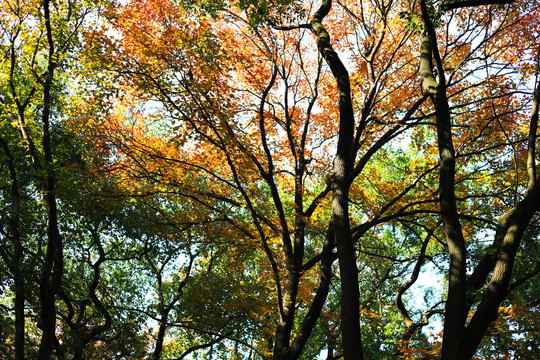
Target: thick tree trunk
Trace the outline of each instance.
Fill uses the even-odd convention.
[[[516,255],[523,235],[534,214],[540,209],[540,183],[536,183],[529,192],[524,200],[518,204],[516,208],[512,209],[504,232],[503,240],[494,269],[486,290],[467,328],[467,335],[461,350],[462,359],[471,359],[474,355],[484,335],[491,324],[495,320],[497,316],[499,306],[508,294],[512,271]]]
[[[351,233],[348,209],[350,181],[354,163],[353,145],[354,139],[354,115],[351,96],[349,75],[345,67],[330,44],[330,37],[322,22],[331,9],[332,0],[325,0],[313,17],[311,23],[312,32],[316,35],[318,47],[320,52],[329,66],[336,80],[338,90],[340,119],[337,150],[334,166],[333,199],[332,208],[336,247],[337,245],[341,282],[341,326],[344,360],[350,360],[363,359],[363,355],[359,319],[359,286],[355,252]]]
[[[48,66],[43,86],[42,123],[42,134],[44,161],[46,176],[43,192],[48,218],[48,234],[47,249],[40,282],[41,324],[43,331],[38,354],[38,360],[46,360],[50,359],[53,349],[57,342],[55,334],[56,326],[56,316],[55,297],[61,282],[63,270],[63,251],[62,240],[59,232],[55,188],[55,179],[53,165],[52,150],[50,138],[50,125],[51,93],[56,65],[56,57],[50,19],[49,0],[43,0],[43,8],[49,52],[48,57]]]
[[[274,346],[274,353],[273,357],[275,360],[280,359],[286,359],[291,337],[292,328],[294,324],[294,319],[296,307],[296,299],[298,291],[298,277],[295,273],[294,269],[289,268],[286,283],[283,288],[283,310],[279,320],[276,332],[276,338]]]
[[[450,258],[448,284],[448,298],[446,302],[446,307],[444,321],[444,334],[441,360],[456,360],[461,359],[460,350],[465,328],[466,310],[465,291],[466,287],[465,280],[466,258],[465,241],[462,233],[456,206],[456,201],[454,189],[455,175],[455,153],[452,138],[452,131],[450,117],[450,109],[446,95],[446,85],[444,79],[444,74],[440,72],[438,84],[435,80],[432,70],[432,58],[437,44],[432,40],[436,38],[424,1],[422,4],[422,11],[426,28],[422,37],[420,49],[420,72],[423,88],[429,95],[435,107],[435,115],[437,127],[437,139],[439,150],[440,165],[439,182],[439,191],[441,216],[444,226],[445,237],[448,245],[448,251]]]
[[[538,98],[540,94],[540,88],[537,84],[533,96],[533,104],[530,121],[527,158],[528,174],[528,192],[524,199],[500,218],[497,231],[495,236],[494,247],[497,251],[496,262],[493,256],[488,255],[484,264],[479,264],[480,270],[474,272],[473,275],[478,274],[471,284],[470,291],[478,288],[476,282],[485,281],[489,273],[486,269],[492,270],[492,275],[482,299],[467,328],[467,336],[464,342],[462,352],[463,358],[468,359],[472,358],[489,326],[497,316],[498,308],[509,292],[512,271],[516,255],[524,233],[536,212],[540,210],[540,185],[536,177],[535,165],[536,149],[535,144],[537,136],[538,120]]]
[[[348,210],[348,189],[346,185],[335,180],[333,202],[333,221],[335,225],[335,240],[337,245],[338,253],[341,282],[341,329],[343,346],[344,358],[348,360],[359,359],[363,358],[361,342],[359,311],[359,292],[358,273],[355,252],[351,235],[350,228]],[[335,167],[335,174],[343,170],[337,164]],[[336,158],[336,163],[340,162]]]
[[[450,111],[447,98],[443,64],[437,46],[435,30],[429,14],[435,12],[428,9],[429,3],[421,0],[421,7],[425,28],[421,43],[420,64],[419,72],[422,78],[423,89],[431,98],[435,107],[435,112],[440,160],[440,207],[450,259],[449,270],[449,286],[445,312],[444,333],[441,355],[441,360],[467,360],[472,358],[488,328],[497,315],[498,308],[508,293],[514,260],[522,237],[535,212],[540,208],[540,187],[535,181],[535,174],[529,165],[529,191],[525,199],[501,218],[492,249],[498,251],[497,257],[488,254],[479,264],[467,281],[466,276],[466,248],[457,210],[454,186],[455,178],[455,154],[452,138]],[[466,326],[466,317],[471,304],[467,302],[467,289],[472,292],[481,288],[492,269],[493,271],[486,290],[468,326]],[[534,164],[531,158],[535,156],[535,148],[530,139],[536,137],[536,127],[538,106],[534,103],[531,124],[534,135],[530,136],[528,160],[529,164]],[[438,71],[438,83],[433,75],[432,64],[433,58]]]
[[[440,165],[439,189],[441,218],[443,222],[450,260],[449,267],[449,286],[445,312],[444,333],[441,360],[456,360],[461,359],[460,350],[464,335],[466,315],[466,249],[457,210],[454,185],[455,181],[455,151],[453,146],[450,113],[446,91],[446,86],[443,67],[437,47],[435,31],[425,1],[421,1],[421,6],[425,29],[421,39],[420,67],[419,71],[422,78],[422,84],[424,91],[428,93],[435,107],[435,112]],[[432,58],[435,58],[438,75],[438,83],[434,77],[432,67]]]
[[[157,360],[161,359],[161,356],[163,348],[164,339],[167,327],[168,317],[169,310],[161,314],[161,319],[159,327],[157,336],[156,343],[152,357],[153,360]]]

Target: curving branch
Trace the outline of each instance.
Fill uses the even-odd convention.
[[[441,6],[441,10],[446,11],[463,8],[471,7],[475,7],[489,5],[501,5],[510,4],[514,2],[514,0],[462,0],[458,1],[454,1],[444,2]]]
[[[421,269],[427,257],[426,252],[427,247],[436,227],[433,227],[429,232],[423,242],[413,271],[410,277],[398,290],[395,297],[395,304],[406,326],[406,329],[402,337],[403,342],[409,341],[416,331],[429,324],[429,320],[433,315],[442,313],[443,311],[437,307],[445,301],[441,301],[432,306],[429,310],[422,315],[420,323],[412,320],[402,300],[403,295],[417,280]]]
[[[407,328],[407,333],[409,339],[413,332],[410,329],[414,327],[415,323],[411,318],[402,300],[403,294],[417,281],[421,268],[425,261],[426,256],[426,251],[429,241],[435,230],[435,226],[427,235],[422,244],[415,266],[411,275],[409,279],[402,285],[401,285],[396,293],[395,300],[395,304]]]
[[[210,347],[224,339],[224,337],[223,336],[219,336],[215,339],[214,339],[207,343],[194,346],[191,347],[184,351],[181,356],[175,359],[177,360],[181,360],[187,357],[189,354],[193,353],[198,350],[204,349]]]

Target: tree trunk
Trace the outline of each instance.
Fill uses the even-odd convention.
[[[453,144],[449,105],[446,93],[446,85],[443,65],[437,47],[435,30],[429,14],[428,5],[422,0],[421,7],[425,28],[424,32],[421,38],[420,59],[420,67],[419,71],[422,78],[422,86],[425,92],[430,96],[435,108],[438,147],[440,160],[439,194],[440,208],[450,258],[449,267],[449,286],[445,312],[444,333],[441,360],[456,360],[461,359],[460,350],[463,339],[466,316],[466,249],[457,210],[454,185],[455,181],[455,152]],[[434,58],[438,72],[438,84],[433,74],[432,58]]]
[[[55,189],[55,178],[53,164],[52,150],[50,138],[50,124],[51,92],[55,69],[57,64],[55,59],[57,55],[55,52],[50,19],[49,0],[43,0],[43,8],[49,52],[48,57],[48,66],[43,87],[42,122],[42,135],[44,159],[46,178],[43,188],[43,192],[48,218],[48,237],[46,254],[41,276],[40,285],[41,318],[42,334],[38,355],[38,360],[46,360],[50,359],[53,349],[56,344],[56,317],[55,296],[61,283],[63,268],[63,250],[62,241],[58,227],[57,209]]]
[[[335,242],[337,247],[341,280],[341,327],[344,357],[345,360],[352,360],[363,359],[363,355],[359,319],[359,293],[358,272],[356,262],[356,257],[351,234],[349,215],[348,210],[350,179],[354,163],[353,145],[354,137],[354,115],[351,96],[349,75],[345,67],[330,44],[330,37],[322,22],[331,9],[332,0],[325,0],[313,17],[311,23],[312,32],[316,35],[318,47],[320,52],[329,66],[336,80],[338,90],[340,119],[337,150],[334,166],[332,218],[334,224]]]
[[[423,0],[420,2],[425,29],[421,39],[420,67],[419,72],[422,79],[422,87],[432,100],[435,110],[438,144],[440,159],[440,207],[450,259],[449,270],[449,286],[445,312],[444,333],[441,355],[441,360],[466,360],[472,358],[488,328],[497,316],[498,308],[507,295],[514,261],[521,239],[534,214],[540,207],[540,187],[535,181],[535,173],[529,168],[529,191],[524,200],[502,217],[495,238],[492,250],[498,250],[497,260],[489,254],[482,260],[467,281],[466,276],[466,247],[457,210],[454,185],[455,179],[455,153],[452,141],[451,116],[446,93],[447,89],[444,73],[444,67],[438,50],[435,30],[429,14],[436,13],[429,8],[430,4]],[[466,327],[467,314],[470,306],[467,302],[467,285],[472,293],[482,287],[492,268],[493,272],[487,288],[470,322]],[[536,136],[537,106],[533,106],[533,111],[531,128]],[[434,79],[432,59],[434,59],[438,74],[438,82]],[[529,138],[529,161],[534,154],[534,149]]]
[[[158,334],[154,351],[152,355],[152,359],[155,360],[159,360],[161,357],[161,355],[163,347],[164,339],[167,327],[168,315],[168,311],[164,312],[166,313],[161,314],[161,319],[158,331]]]
[[[309,338],[316,323],[320,316],[323,307],[326,301],[330,286],[332,273],[331,268],[334,258],[332,251],[334,240],[333,224],[330,223],[323,248],[320,263],[320,269],[319,284],[312,302],[307,314],[304,319],[294,339],[287,352],[287,356],[283,359],[292,360],[299,359],[303,349]]]

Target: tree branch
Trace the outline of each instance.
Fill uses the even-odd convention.
[[[462,8],[471,7],[475,7],[487,5],[503,5],[510,4],[514,2],[514,0],[463,0],[461,1],[454,1],[441,4],[441,10],[446,11]]]

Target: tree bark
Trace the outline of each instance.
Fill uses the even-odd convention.
[[[437,47],[435,30],[429,14],[428,7],[425,0],[421,0],[421,7],[425,28],[421,40],[420,67],[419,71],[422,78],[422,85],[425,92],[429,94],[435,108],[437,135],[440,163],[439,189],[441,215],[450,258],[449,265],[449,286],[445,312],[444,333],[441,360],[460,360],[460,348],[463,340],[466,315],[466,252],[465,243],[457,211],[454,185],[455,181],[455,152],[453,144],[449,105],[446,93],[446,85],[443,66]],[[438,82],[434,79],[432,61],[434,57],[438,73]]]
[[[48,235],[46,255],[41,275],[40,284],[41,323],[42,333],[38,355],[38,360],[46,360],[50,359],[53,349],[56,344],[56,314],[55,297],[61,282],[63,270],[63,254],[62,241],[58,227],[58,220],[55,187],[55,178],[51,143],[50,138],[50,111],[52,103],[51,94],[54,72],[57,64],[50,18],[49,0],[43,0],[43,8],[48,46],[48,66],[43,85],[42,124],[42,135],[44,159],[45,179],[42,190],[47,211],[48,221],[47,235]]]
[[[507,295],[514,261],[522,237],[535,212],[540,209],[540,187],[535,181],[535,174],[532,168],[534,164],[535,149],[530,140],[536,136],[537,110],[536,91],[530,130],[535,133],[529,136],[528,169],[529,177],[528,192],[525,199],[499,219],[499,224],[491,250],[498,251],[496,257],[488,254],[484,257],[470,277],[466,280],[466,247],[457,210],[454,186],[455,178],[455,153],[453,145],[450,112],[446,93],[447,89],[442,61],[438,51],[435,30],[429,14],[436,12],[428,10],[429,3],[423,0],[420,2],[425,29],[421,41],[420,66],[419,70],[424,91],[430,96],[435,108],[435,112],[440,160],[440,207],[450,259],[448,298],[446,304],[443,342],[441,352],[441,360],[466,360],[472,358],[488,328],[497,315],[498,308]],[[492,269],[493,271],[486,290],[470,322],[466,327],[467,314],[471,304],[467,302],[467,289],[474,291],[481,287]],[[496,1],[474,1],[466,3],[457,1],[456,7],[485,5],[483,4],[500,3]],[[432,60],[437,68],[438,82],[434,79]]]
[[[359,293],[358,272],[355,251],[351,234],[348,205],[349,201],[350,176],[352,172],[354,163],[353,149],[354,135],[354,115],[351,96],[349,74],[339,57],[330,44],[330,37],[322,23],[323,19],[328,15],[332,4],[332,0],[323,0],[320,7],[311,20],[311,28],[316,37],[319,51],[329,66],[336,80],[338,90],[340,119],[337,150],[334,165],[333,197],[332,206],[332,218],[334,226],[335,242],[337,246],[341,281],[341,326],[344,360],[350,360],[363,359],[363,354],[359,318]]]
[[[320,263],[320,274],[318,287],[311,305],[294,339],[287,352],[287,356],[283,359],[294,360],[299,359],[303,349],[309,338],[314,328],[326,301],[330,286],[331,280],[331,268],[332,264],[335,259],[332,252],[334,245],[334,239],[333,224],[330,223],[322,252]]]
[[[528,192],[524,199],[500,218],[498,227],[495,237],[494,245],[497,250],[496,262],[491,261],[493,266],[485,268],[493,269],[492,275],[482,299],[467,328],[467,336],[462,348],[463,358],[469,359],[473,357],[483,337],[492,321],[496,319],[498,308],[509,292],[513,266],[518,249],[525,231],[536,212],[540,210],[540,184],[536,178],[536,172],[530,167],[535,167],[536,148],[535,143],[537,128],[539,107],[538,106],[539,87],[537,86],[533,94],[533,105],[531,115],[527,156],[528,174]]]

